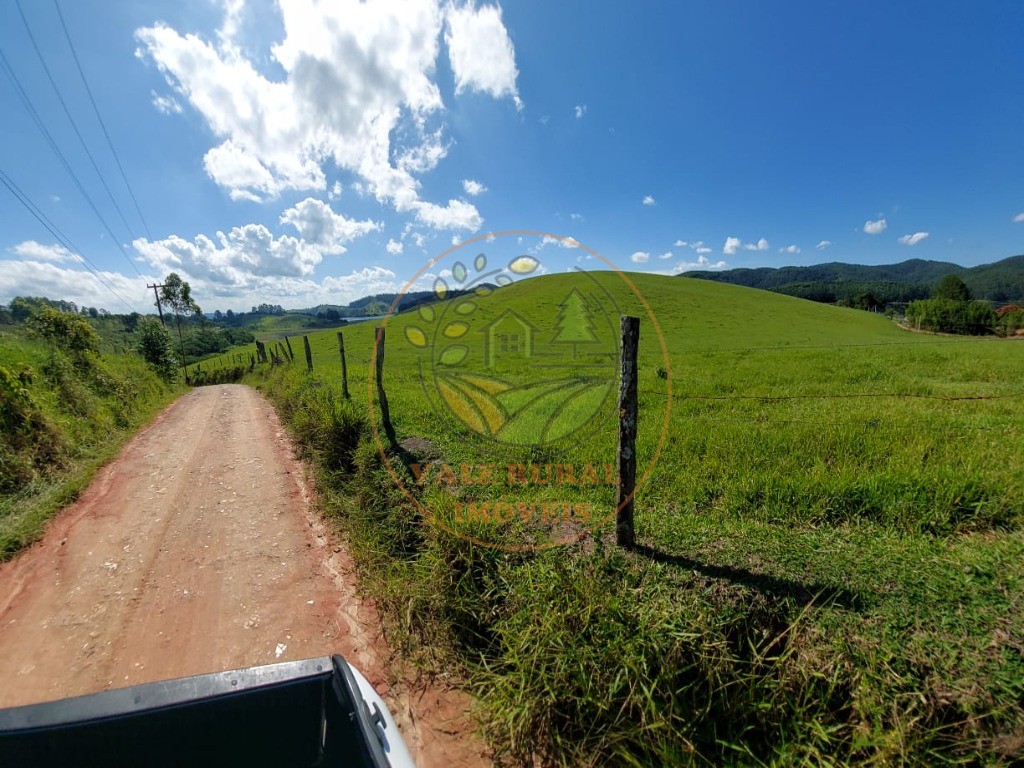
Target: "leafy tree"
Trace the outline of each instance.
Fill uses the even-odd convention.
[[[878,298],[873,292],[868,291],[855,294],[839,302],[842,305],[873,312],[881,309],[885,309],[886,301]]]
[[[62,300],[53,300],[43,297],[19,297],[12,298],[9,308],[16,322],[23,322],[29,318],[36,309],[47,307],[63,312],[78,313],[79,309],[75,303]]]
[[[960,277],[954,274],[948,274],[939,280],[936,286],[933,294],[933,298],[938,299],[946,299],[954,301],[968,301],[972,298],[968,287]]]
[[[68,353],[77,367],[84,370],[91,368],[93,358],[99,351],[99,337],[95,329],[81,316],[68,312],[61,312],[46,305],[36,308],[25,324],[31,333],[47,340],[55,347]]]
[[[202,311],[198,304],[192,299],[190,284],[180,278],[177,274],[172,272],[164,280],[163,286],[160,290],[160,298],[172,311],[174,315],[178,334],[181,352],[181,361],[185,375],[186,384],[188,380],[187,368],[185,370],[185,354],[184,343],[181,326],[183,318],[192,315],[200,315]]]
[[[135,331],[142,317],[138,312],[133,312],[128,315],[122,315],[122,322],[126,331],[130,333]]]
[[[1020,330],[1024,328],[1024,308],[1014,305],[1002,308],[996,312],[998,318],[997,323],[997,331],[1000,335],[1007,336],[1012,336],[1017,335]]]
[[[32,313],[34,306],[27,297],[14,297],[10,303],[9,308],[16,322],[24,322]]]
[[[989,305],[980,301],[967,301],[944,299],[930,299],[912,302],[906,309],[906,319],[912,325],[920,329],[943,333],[978,335],[990,334],[995,331],[997,318],[995,313]]]
[[[154,369],[161,378],[168,382],[173,381],[176,373],[177,364],[172,347],[171,336],[167,328],[154,318],[143,318],[138,322],[136,332],[136,348],[139,353]]]

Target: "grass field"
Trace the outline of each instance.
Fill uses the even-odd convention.
[[[456,477],[419,485],[396,470],[421,507],[400,493],[365,430],[373,324],[344,328],[353,405],[341,403],[335,332],[312,333],[315,373],[307,376],[298,341],[295,365],[255,373],[321,468],[326,507],[350,529],[368,589],[387,611],[395,640],[426,665],[458,664],[480,700],[482,728],[502,755],[568,764],[736,763],[773,765],[920,762],[1011,764],[1024,757],[1024,573],[1022,424],[1024,420],[1024,346],[1020,342],[930,336],[905,332],[880,316],[704,281],[628,275],[655,314],[661,335],[634,293],[614,274],[535,277],[478,298],[461,317],[452,303],[392,318],[387,325],[385,380],[397,437],[429,440],[428,454],[452,467]],[[649,473],[636,496],[638,551],[620,552],[609,543],[610,523],[571,545],[543,551],[481,548],[464,537],[521,547],[565,537],[566,525],[513,519],[499,524],[459,516],[469,503],[568,501],[613,513],[613,488],[603,484],[558,484],[478,483],[459,469],[493,463],[604,465],[613,459],[617,428],[609,384],[616,375],[614,316],[592,323],[590,351],[551,373],[540,356],[507,356],[480,376],[487,325],[514,309],[550,338],[572,287],[614,298],[615,311],[641,317],[639,466]],[[560,376],[589,395],[550,401]],[[528,440],[547,428],[550,443]]]

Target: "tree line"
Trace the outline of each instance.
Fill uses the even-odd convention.
[[[1013,335],[1024,326],[1024,310],[1014,305],[996,310],[987,302],[973,299],[971,291],[964,281],[956,275],[950,274],[942,278],[936,285],[931,298],[912,301],[905,311],[906,322],[915,329],[943,333],[970,335]]]

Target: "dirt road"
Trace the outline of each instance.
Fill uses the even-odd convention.
[[[407,690],[401,682],[389,690],[383,664],[387,654],[373,606],[359,599],[350,557],[311,510],[303,470],[271,406],[253,389],[238,385],[197,388],[181,398],[125,446],[119,457],[103,469],[79,500],[53,520],[43,540],[0,568],[0,707],[36,702],[157,680],[336,653],[344,654],[385,696],[419,765],[486,765],[481,745],[467,733],[466,699],[454,691]]]

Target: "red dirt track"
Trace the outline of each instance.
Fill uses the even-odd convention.
[[[80,500],[53,519],[43,539],[0,568],[0,707],[43,701],[158,680],[340,652],[386,697],[418,765],[452,768],[488,764],[483,747],[469,732],[466,697],[455,691],[414,689],[401,681],[389,689],[384,671],[388,654],[372,604],[359,597],[351,559],[311,509],[304,472],[271,406],[253,389],[238,384],[197,388],[179,399],[125,446],[118,458],[100,471]]]

